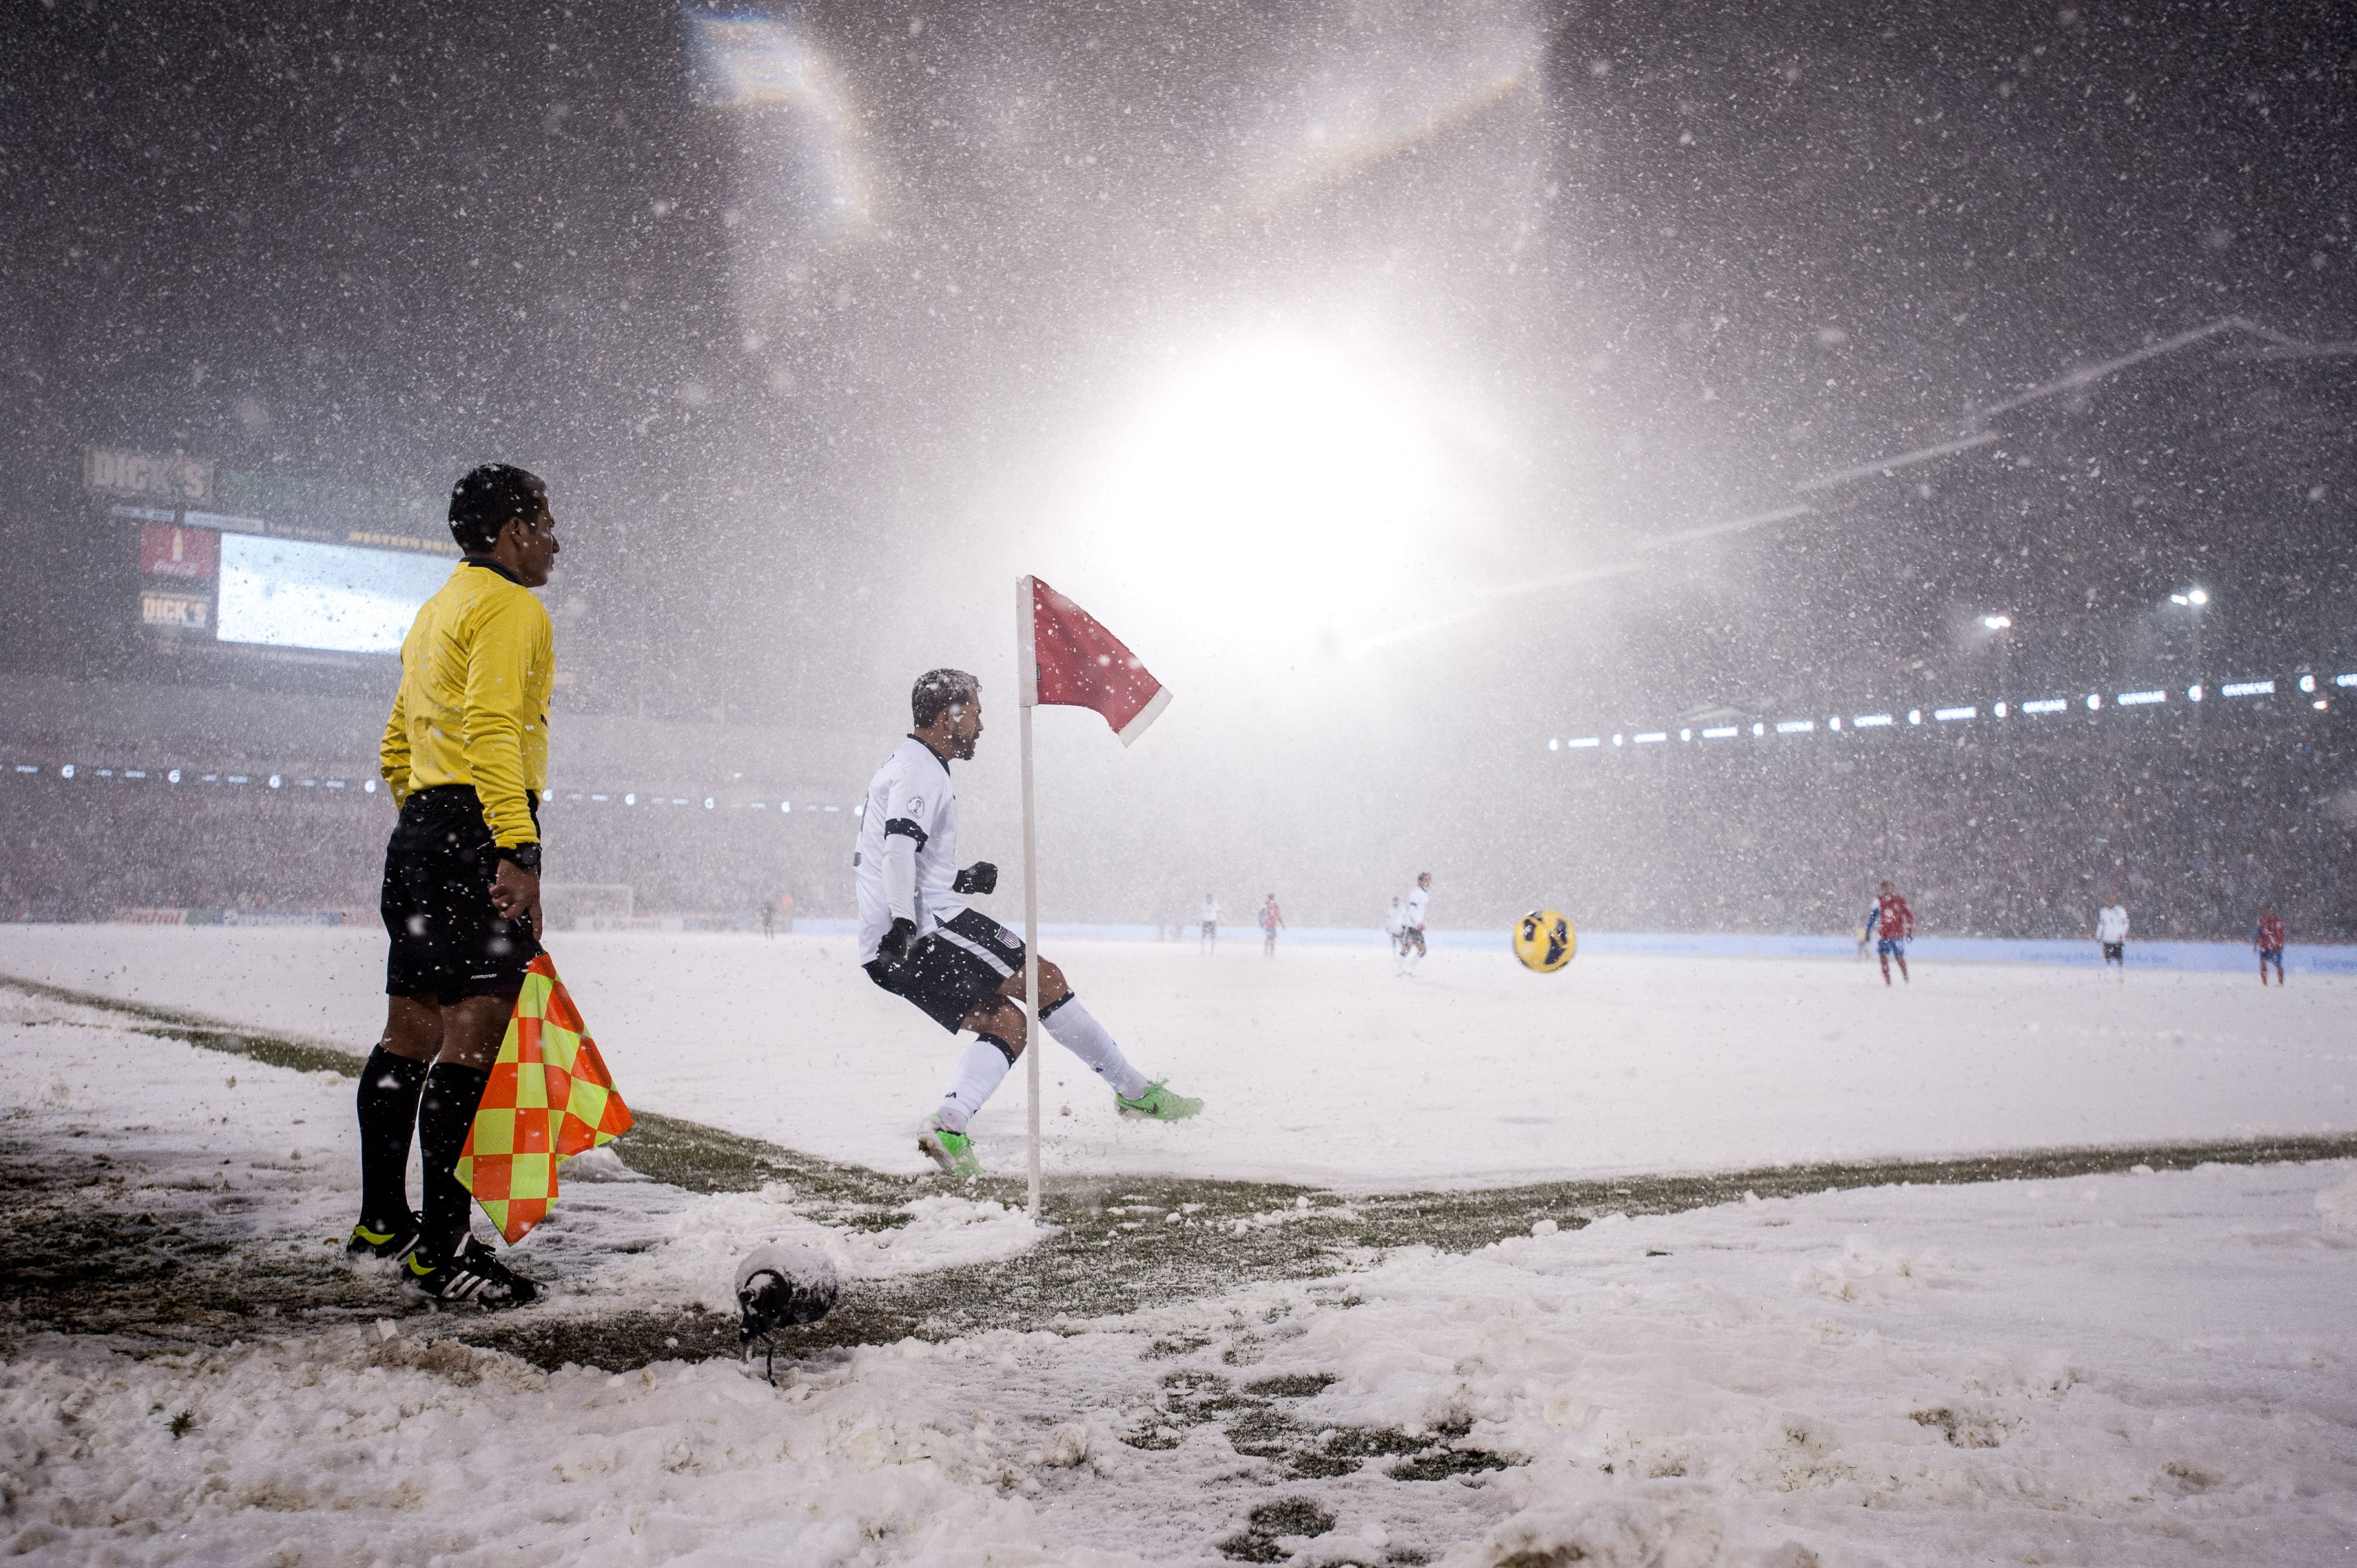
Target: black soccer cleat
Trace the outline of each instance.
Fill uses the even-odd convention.
[[[421,1234],[421,1219],[414,1210],[383,1223],[365,1217],[355,1225],[345,1247],[347,1256],[353,1259],[371,1258],[398,1262],[406,1260],[417,1246]]]
[[[413,1251],[405,1265],[409,1282],[425,1294],[441,1302],[468,1302],[493,1309],[527,1305],[539,1296],[537,1283],[511,1271],[483,1244],[469,1236],[454,1260],[439,1262],[422,1251]]]

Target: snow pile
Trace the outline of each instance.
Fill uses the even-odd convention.
[[[1043,1545],[1037,1519],[1012,1487],[1018,1441],[983,1413],[938,1397],[924,1346],[873,1350],[776,1391],[732,1364],[666,1365],[616,1377],[588,1369],[543,1373],[493,1352],[346,1329],[314,1338],[140,1361],[51,1342],[0,1369],[0,1473],[6,1474],[6,1550],[33,1563],[115,1562],[660,1563],[710,1550],[713,1562],[983,1563],[1011,1549],[1036,1559]]]

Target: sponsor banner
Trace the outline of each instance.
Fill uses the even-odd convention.
[[[218,534],[199,529],[150,523],[143,524],[141,534],[140,570],[143,575],[192,580],[210,580],[214,576],[218,552]]]
[[[204,630],[211,622],[211,607],[210,599],[180,593],[144,589],[140,594],[142,624],[153,628],[186,630]]]
[[[94,446],[85,449],[84,484],[91,490],[151,499],[181,505],[208,503],[213,496],[215,466],[211,460],[193,458],[182,453],[158,455],[124,449]]]

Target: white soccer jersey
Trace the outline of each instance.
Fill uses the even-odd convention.
[[[2102,908],[2099,913],[2096,930],[2097,940],[2105,943],[2120,943],[2126,940],[2129,928],[2128,915],[2124,906],[2114,904]]]
[[[1385,918],[1384,929],[1388,934],[1397,936],[1405,927],[1405,918],[1401,901],[1394,897]]]
[[[1429,899],[1429,891],[1419,886],[1411,889],[1406,897],[1405,916],[1405,929],[1422,929],[1426,924],[1426,916]]]
[[[855,862],[856,897],[860,921],[860,963],[869,962],[877,956],[881,940],[892,924],[885,872],[887,837],[902,836],[914,846],[915,907],[910,913],[920,935],[929,934],[966,909],[965,902],[952,890],[956,870],[956,800],[948,766],[923,743],[912,736],[905,740],[871,779],[861,820]]]
[[[1207,898],[1202,902],[1200,918],[1206,925],[1216,924],[1220,915],[1220,907],[1214,899]]]

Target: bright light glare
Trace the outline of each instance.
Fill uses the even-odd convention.
[[[1998,615],[1990,615],[1982,617],[1982,624],[1984,628],[1992,631],[2008,628],[2013,625],[2008,616]]]
[[[2190,590],[2186,596],[2187,602],[2196,607],[2206,605],[2209,601],[2210,596],[2205,590],[2197,587]]]
[[[1440,505],[1439,464],[1424,418],[1380,373],[1340,350],[1302,341],[1273,340],[1232,348],[1186,369],[1112,452],[1101,537],[1114,543],[1126,565],[1150,573],[1170,597],[1190,604],[1190,620],[1213,608],[1260,634],[1292,629],[1315,635],[1343,625],[1383,625],[1411,582],[1407,548]]]

